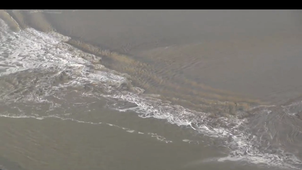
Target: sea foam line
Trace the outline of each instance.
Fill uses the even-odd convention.
[[[174,142],[171,140],[169,140],[162,136],[152,132],[144,132],[138,131],[128,128],[116,125],[111,123],[97,122],[91,122],[79,120],[71,118],[67,118],[61,117],[57,115],[42,116],[38,116],[20,115],[4,114],[0,114],[0,117],[4,118],[23,119],[31,119],[42,120],[54,118],[55,119],[59,119],[63,121],[70,121],[83,124],[98,125],[106,125],[108,126],[117,128],[122,130],[128,133],[131,133],[141,135],[146,135],[156,139],[157,140],[168,144]]]

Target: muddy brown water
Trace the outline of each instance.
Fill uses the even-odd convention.
[[[299,169],[302,165],[302,124],[301,120],[302,108],[301,100],[302,82],[299,77],[302,71],[301,42],[301,11],[201,11],[150,11],[146,10],[136,11],[95,10],[87,11],[25,11],[0,11],[0,97],[0,140],[0,169],[44,170],[51,169],[124,169],[214,169]]]

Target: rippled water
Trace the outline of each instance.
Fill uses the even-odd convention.
[[[202,107],[190,108],[160,95],[146,92],[132,75],[112,70],[102,65],[108,56],[119,58],[124,56],[108,50],[94,49],[94,54],[85,52],[75,47],[77,43],[69,37],[55,32],[42,32],[32,28],[26,28],[16,32],[11,30],[4,21],[0,19],[0,117],[7,118],[27,118],[41,120],[52,118],[96,125],[114,126],[127,132],[146,135],[168,144],[174,142],[156,133],[148,132],[143,132],[118,125],[99,121],[87,121],[80,117],[85,117],[85,113],[96,101],[105,99],[107,108],[121,112],[133,111],[141,118],[149,118],[162,119],[171,124],[189,128],[204,136],[222,141],[220,145],[229,149],[228,157],[211,158],[210,162],[243,161],[257,165],[262,165],[287,169],[302,169],[302,122],[299,118],[302,111],[302,104],[299,98],[282,105],[268,105],[254,104],[250,107],[234,110],[235,114],[220,115],[214,114],[215,108],[224,106],[227,101],[219,100],[214,100],[217,104],[206,102]],[[75,108],[84,111],[80,114],[73,112]],[[194,143],[188,139],[183,139],[183,142]],[[96,53],[101,54],[96,57]],[[150,73],[150,77],[155,76]]]

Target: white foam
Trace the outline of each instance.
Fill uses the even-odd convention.
[[[249,156],[232,156],[222,157],[217,159],[218,162],[233,161],[245,161],[250,162],[256,164],[260,164],[267,165],[269,161],[270,162],[270,166],[272,166],[289,169],[301,169],[301,168],[293,166],[293,165],[285,163],[283,163],[286,158],[282,158],[275,155],[254,155],[256,156],[251,155]],[[298,161],[295,157],[290,158],[290,159]],[[293,164],[297,163],[298,162],[293,162]]]
[[[181,141],[183,142],[191,144],[200,144],[200,142],[196,140],[184,139]]]
[[[162,141],[166,143],[171,143],[174,141],[168,140],[164,137],[159,135],[156,133],[149,133],[151,132],[147,133],[149,135],[154,138],[155,138],[160,141]]]
[[[65,43],[70,38],[54,32],[48,33],[43,33],[30,28],[21,31],[17,33],[10,31],[7,25],[0,19],[1,31],[0,30],[1,35],[0,62],[1,68],[0,77],[20,73],[24,71],[33,72],[54,72],[54,74],[50,76],[46,76],[39,81],[39,83],[32,85],[41,89],[49,96],[54,95],[54,92],[61,90],[67,87],[83,86],[83,84],[96,82],[99,84],[105,83],[104,88],[110,88],[109,83],[118,86],[126,80],[126,78],[110,72],[106,70],[102,70],[103,66],[98,66],[99,70],[91,69],[95,66],[90,62],[95,60],[97,57],[93,55],[85,53]],[[26,97],[39,102],[48,102],[31,93],[27,96],[20,96],[8,97],[4,94],[2,99],[7,102],[11,99],[18,100]],[[64,84],[53,85],[56,78],[60,76],[63,72],[72,79]]]
[[[295,116],[297,113],[302,112],[302,101],[296,101],[298,102],[294,102],[288,105],[282,106],[281,106],[284,112],[291,116]]]

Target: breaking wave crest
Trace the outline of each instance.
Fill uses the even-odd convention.
[[[257,164],[261,164],[286,168],[298,169],[302,167],[302,161],[297,158],[295,154],[286,151],[280,147],[269,147],[270,145],[263,145],[262,137],[271,133],[269,127],[265,126],[265,122],[261,125],[262,129],[261,136],[253,128],[249,129],[252,123],[257,117],[265,118],[278,107],[276,106],[262,106],[248,110],[258,115],[254,118],[239,119],[234,116],[224,117],[211,117],[209,113],[192,110],[179,105],[175,105],[168,101],[164,101],[156,97],[155,95],[145,94],[143,89],[133,86],[127,75],[110,70],[104,67],[101,63],[101,56],[97,56],[83,52],[66,43],[70,38],[54,32],[48,33],[43,33],[30,28],[16,32],[11,31],[4,21],[0,20],[0,41],[1,45],[0,52],[0,105],[3,109],[0,117],[21,118],[33,118],[42,119],[51,117],[69,120],[72,113],[59,115],[54,115],[51,110],[58,109],[63,105],[72,103],[76,101],[75,94],[91,98],[105,98],[113,102],[108,107],[122,112],[131,111],[138,113],[139,117],[146,118],[166,119],[169,123],[188,127],[202,134],[210,137],[222,139],[224,141],[224,145],[230,149],[230,153],[228,157],[216,159],[219,161],[236,161],[241,160]],[[290,113],[286,116],[290,116],[302,109],[301,104],[294,105],[284,106],[281,114]],[[13,107],[15,103],[23,104],[24,107],[32,107],[31,103],[40,104],[30,109],[21,109],[13,115],[5,112],[14,109],[18,109]],[[31,111],[38,108],[38,106],[46,112],[41,116]],[[162,139],[169,143],[169,140],[164,139],[159,136],[150,133],[149,135],[158,139]],[[128,129],[129,133],[135,132]],[[266,142],[270,142],[269,138]]]

